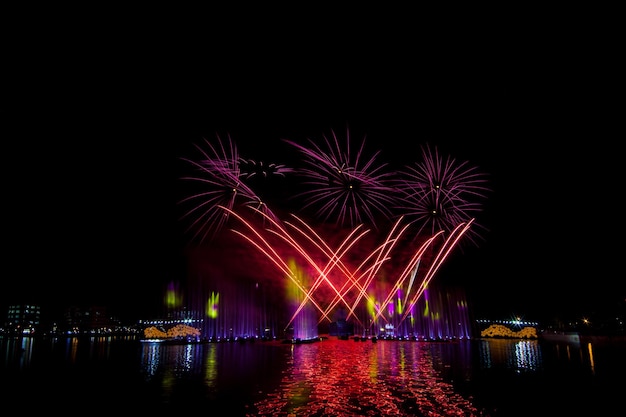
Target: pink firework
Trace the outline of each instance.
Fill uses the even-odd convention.
[[[305,167],[299,170],[240,157],[232,140],[203,141],[205,146],[196,146],[202,157],[196,160],[182,159],[193,167],[194,174],[182,178],[199,187],[180,203],[190,205],[182,217],[191,220],[189,228],[201,242],[228,224],[227,229],[262,256],[248,273],[256,279],[282,280],[291,297],[288,325],[308,324],[310,318],[317,319],[317,323],[330,322],[341,313],[364,329],[374,325],[411,328],[416,306],[441,266],[463,238],[475,241],[475,214],[482,210],[481,202],[488,195],[487,177],[475,167],[450,157],[442,158],[435,148],[422,147],[423,160],[399,171],[387,170],[387,164],[377,162],[378,152],[369,157],[364,156],[365,139],[354,153],[350,149],[350,134],[346,130],[345,147],[332,131],[319,145],[312,141],[306,146],[287,140],[302,158]],[[271,177],[283,178],[294,173],[292,179],[303,179],[303,183],[288,182],[299,188],[278,187],[264,181]],[[311,223],[290,212],[289,207],[313,208],[318,221]],[[287,205],[283,197],[301,197],[305,204],[299,206]],[[269,206],[259,191],[264,185],[273,193]],[[261,273],[261,265],[272,267]]]
[[[428,145],[422,148],[423,161],[414,164],[399,172],[399,178],[397,188],[400,193],[402,204],[400,208],[408,218],[413,220],[418,227],[417,235],[424,233],[433,234],[441,230],[451,232],[460,224],[474,219],[477,212],[482,211],[482,202],[490,190],[487,185],[487,176],[475,167],[466,162],[459,162],[449,156],[445,159],[439,154],[436,148],[432,152]],[[476,239],[480,235],[473,229],[465,237],[477,245]],[[474,226],[480,227],[474,221]]]
[[[364,223],[374,226],[380,218],[388,219],[392,217],[391,207],[397,204],[395,200],[396,193],[392,185],[392,173],[385,171],[387,164],[377,164],[376,158],[380,152],[375,153],[368,159],[363,158],[365,139],[356,153],[351,153],[349,130],[346,131],[345,148],[342,148],[336,134],[331,130],[332,138],[323,137],[326,150],[310,140],[311,147],[307,147],[286,139],[286,142],[294,146],[302,153],[306,167],[300,170],[299,174],[305,178],[303,184],[309,188],[295,196],[304,198],[305,203],[303,208],[316,208],[316,214],[321,220],[334,222],[338,225],[352,228]]]
[[[193,231],[193,238],[201,242],[215,235],[229,219],[230,215],[223,207],[234,210],[240,207],[251,207],[263,213],[272,219],[276,218],[263,199],[244,182],[253,177],[257,173],[241,169],[242,165],[249,167],[250,163],[239,157],[237,148],[229,136],[225,144],[218,135],[214,144],[205,139],[206,149],[198,145],[194,145],[203,157],[198,160],[194,160],[186,158],[180,158],[190,164],[198,174],[181,178],[190,181],[199,186],[198,190],[182,200],[179,204],[192,205],[181,217],[192,219],[187,231]],[[259,171],[267,175],[283,174],[291,170],[281,165],[270,165],[264,170]]]

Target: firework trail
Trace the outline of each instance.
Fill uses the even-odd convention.
[[[236,228],[230,229],[251,244],[263,254],[276,266],[283,276],[295,284],[305,297],[293,314],[287,326],[294,320],[307,303],[312,303],[321,314],[320,321],[324,320],[332,321],[330,315],[332,309],[341,301],[348,309],[347,319],[352,317],[362,326],[364,321],[356,315],[356,308],[365,298],[367,302],[376,303],[368,293],[370,286],[383,265],[394,258],[392,252],[407,227],[400,227],[401,219],[396,222],[384,242],[365,256],[357,268],[352,269],[343,261],[348,253],[369,230],[359,231],[360,226],[352,230],[340,243],[337,249],[332,249],[326,242],[324,238],[297,216],[293,216],[301,225],[285,222],[297,235],[291,233],[282,225],[268,218],[276,227],[260,230],[241,216],[227,208],[221,207],[242,222],[247,233]],[[401,325],[443,262],[447,258],[462,236],[469,228],[471,222],[459,224],[446,239],[440,231],[425,241],[414,253],[402,272],[396,271],[397,278],[393,287],[386,295],[380,309],[372,313],[374,320],[388,320],[382,314],[398,291],[405,293],[410,300],[405,313],[395,325]],[[313,284],[307,287],[301,284],[298,271],[294,271],[289,265],[294,253],[284,251],[281,246],[277,245],[268,239],[267,234],[277,236],[297,253],[302,261],[296,264],[307,266],[314,276]],[[417,265],[421,262],[428,247],[434,249],[436,254],[419,286],[413,287]],[[334,297],[329,304],[321,297],[316,297],[315,293],[323,283],[332,290]],[[323,254],[327,259],[326,263],[318,261],[317,253]],[[434,242],[438,236],[445,240],[439,247]],[[313,243],[312,247],[305,247],[304,242]],[[357,290],[352,295],[348,295],[351,289]]]

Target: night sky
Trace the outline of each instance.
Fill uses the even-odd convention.
[[[180,158],[197,156],[193,144],[230,136],[242,156],[288,164],[296,154],[283,140],[305,142],[335,132],[341,137],[348,131],[355,142],[365,138],[367,149],[382,151],[378,159],[401,165],[419,159],[421,146],[427,144],[488,174],[491,191],[477,220],[488,230],[479,232],[485,241],[454,253],[436,278],[443,284],[462,285],[471,299],[476,317],[508,318],[514,315],[534,320],[585,316],[624,305],[626,288],[620,266],[622,225],[621,140],[616,99],[624,95],[620,65],[608,46],[582,34],[575,38],[530,39],[487,37],[451,41],[436,47],[407,39],[396,43],[344,40],[322,48],[310,43],[294,50],[286,44],[252,39],[238,45],[158,43],[101,40],[88,48],[66,36],[62,48],[42,41],[28,55],[16,49],[16,56],[30,56],[28,61],[16,61],[14,77],[17,94],[2,104],[2,137],[4,209],[2,261],[5,269],[0,306],[29,301],[53,310],[72,305],[104,304],[125,317],[147,318],[161,311],[166,284],[187,281],[186,249],[189,243],[177,203],[186,191],[180,179],[186,172]],[[52,61],[44,70],[31,64]]]

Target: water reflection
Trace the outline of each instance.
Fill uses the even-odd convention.
[[[272,384],[273,375],[279,375],[285,360],[286,345],[248,342],[244,343],[225,342],[221,343],[177,344],[169,344],[142,342],[140,352],[141,372],[143,380],[149,387],[147,392],[164,404],[192,404],[201,401],[210,404],[228,404],[230,415],[244,415],[246,405],[245,401],[263,390],[266,384]]]
[[[588,352],[590,360],[590,365],[592,373],[595,373],[595,366],[594,361],[593,348],[591,343],[589,342],[587,345]]]
[[[432,354],[438,344],[415,342],[383,342],[379,343],[326,340],[315,344],[292,346],[279,387],[254,404],[257,412],[247,415],[282,416],[286,415],[309,416],[344,415],[395,416],[406,415],[472,416],[481,415],[469,400],[456,393],[452,385],[444,381],[440,373],[435,367],[436,360]]]
[[[544,345],[543,350],[545,355],[549,355],[551,361],[556,369],[572,368],[573,367],[588,370],[593,376],[599,369],[596,360],[596,356],[598,352],[607,352],[615,349],[615,347],[601,340],[595,341],[583,340],[571,342],[561,341]],[[625,355],[618,355],[623,358]]]
[[[134,340],[131,336],[81,336],[79,337],[53,337],[39,340],[35,338],[38,344],[46,342],[49,344],[53,355],[61,355],[69,363],[76,364],[82,362],[96,362],[109,360],[112,356],[113,347],[118,344]]]
[[[154,343],[148,343],[143,345],[142,355],[141,360],[143,369],[148,377],[151,377],[155,375],[158,369],[161,359],[160,357],[161,353],[161,345]]]
[[[536,371],[542,369],[542,359],[540,346],[538,340],[521,340],[499,339],[482,339],[480,347],[480,364],[482,368],[486,369],[494,367],[503,367],[516,370],[519,372],[526,371]]]
[[[31,363],[33,352],[34,338],[28,337],[11,337],[6,339],[0,339],[2,342],[2,350],[4,353],[4,360],[7,365],[11,366],[15,366],[19,369],[27,368]]]
[[[202,361],[204,344],[196,344],[164,345],[158,343],[142,343],[142,348],[141,361],[147,380],[156,375],[159,370],[163,369],[170,373],[176,378],[180,378],[192,373],[198,374],[202,372]],[[206,345],[210,349],[212,345]]]
[[[619,404],[624,385],[619,383],[626,372],[626,356],[622,347],[596,341],[573,343],[530,340],[490,339],[450,342],[345,340],[329,339],[308,344],[286,344],[278,342],[212,343],[169,345],[112,337],[74,338],[0,337],[0,381],[7,387],[2,395],[17,401],[28,401],[35,396],[57,402],[62,399],[91,404],[105,397],[136,401],[145,413],[148,403],[155,411],[194,410],[199,406],[209,410],[226,408],[231,416],[309,416],[342,415],[395,416],[425,415],[484,416],[497,417],[533,414],[519,405],[529,400],[548,404],[555,415],[586,412],[590,415],[599,415],[599,407],[609,408]]]

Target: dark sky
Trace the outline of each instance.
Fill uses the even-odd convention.
[[[437,279],[464,286],[478,315],[496,319],[519,315],[532,319],[587,315],[624,304],[626,289],[619,265],[622,232],[621,115],[617,107],[623,96],[622,65],[607,42],[582,31],[575,36],[553,35],[539,39],[504,33],[430,42],[397,36],[340,39],[318,46],[313,40],[295,48],[271,38],[226,45],[197,39],[193,45],[181,41],[141,43],[137,40],[99,40],[87,47],[68,34],[59,45],[42,39],[27,52],[16,47],[15,55],[29,60],[15,60],[11,98],[4,101],[2,110],[4,215],[2,260],[5,271],[0,307],[16,302],[37,302],[49,308],[96,303],[108,305],[126,315],[148,316],[161,308],[166,283],[187,279],[183,247],[187,244],[176,203],[183,193],[180,157],[196,156],[193,143],[230,135],[242,155],[258,159],[287,158],[283,138],[302,142],[334,131],[343,135],[348,128],[354,139],[365,138],[369,148],[381,150],[380,160],[411,163],[426,143],[487,173],[492,190],[479,220],[487,229],[482,244],[453,255]]]

